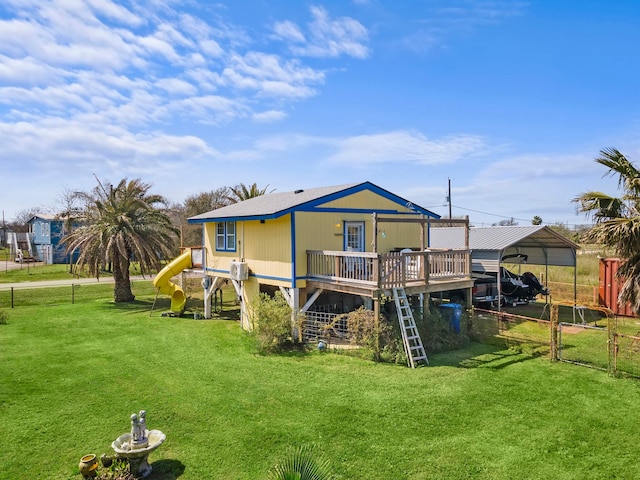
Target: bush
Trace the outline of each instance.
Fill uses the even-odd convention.
[[[402,343],[400,338],[399,327],[394,328],[394,324],[389,321],[386,316],[381,314],[378,326],[376,327],[375,315],[373,311],[361,307],[347,315],[348,330],[350,334],[351,343],[358,346],[363,347],[364,353],[376,361],[380,361],[396,363],[402,363],[406,361],[406,357],[403,350]]]
[[[469,340],[466,323],[466,318],[468,314],[464,312],[460,321],[460,333],[455,332],[451,325],[449,317],[436,307],[431,306],[426,317],[426,321],[422,319],[421,315],[415,314],[416,323],[423,342],[427,354],[443,352],[460,349],[469,344]]]
[[[297,342],[292,336],[291,309],[280,292],[276,290],[274,297],[262,292],[250,306],[250,314],[254,338],[255,338],[258,350],[262,353],[275,353],[291,347]]]
[[[8,322],[8,316],[5,310],[0,310],[0,325],[6,325]]]

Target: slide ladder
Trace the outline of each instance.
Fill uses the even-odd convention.
[[[406,293],[404,287],[392,288],[397,311],[398,318],[405,351],[407,358],[408,364],[411,368],[415,368],[418,363],[423,362],[427,365],[429,364],[427,356],[421,340]]]

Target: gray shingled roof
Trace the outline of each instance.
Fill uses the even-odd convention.
[[[333,186],[312,188],[287,192],[276,192],[259,196],[234,204],[188,218],[190,222],[228,218],[259,217],[275,216],[279,213],[335,193],[360,185],[360,183]]]
[[[527,247],[568,248],[578,249],[579,246],[546,226],[532,226],[507,226],[485,227],[471,227],[469,233],[469,249],[474,250],[503,250],[511,246]],[[464,248],[464,229],[457,227],[430,228],[430,247],[435,248]]]
[[[290,192],[274,193],[263,195],[188,218],[190,223],[197,223],[211,221],[227,221],[239,219],[263,219],[274,218],[305,206],[314,206],[339,197],[343,194],[348,195],[363,190],[370,190],[394,201],[403,207],[408,207],[418,213],[440,218],[437,214],[412,203],[368,181],[359,183],[296,190]]]

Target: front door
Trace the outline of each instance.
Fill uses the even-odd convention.
[[[364,245],[364,234],[365,230],[364,226],[364,222],[345,222],[345,251],[349,251],[362,252],[365,250]]]

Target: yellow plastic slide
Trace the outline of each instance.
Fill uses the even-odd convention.
[[[191,254],[191,249],[186,249],[183,253],[168,264],[158,273],[153,282],[154,287],[158,288],[161,293],[171,297],[171,305],[170,309],[172,312],[181,313],[184,309],[186,302],[186,296],[182,288],[178,285],[170,281],[172,277],[176,276],[185,269],[192,267]]]

